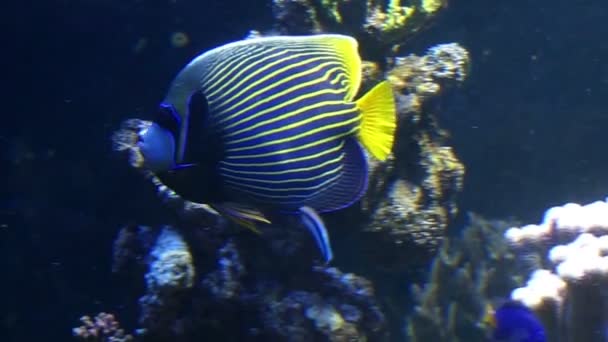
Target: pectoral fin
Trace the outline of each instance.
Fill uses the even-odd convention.
[[[213,208],[224,217],[237,224],[251,230],[259,235],[261,233],[256,226],[256,222],[268,224],[272,223],[260,211],[254,208],[236,203],[223,203],[211,205]]]

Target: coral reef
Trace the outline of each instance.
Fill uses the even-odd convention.
[[[427,25],[430,21],[446,4],[446,0],[422,0],[406,1],[392,0],[367,0],[363,1],[341,0],[275,0],[272,5],[276,20],[276,29],[282,34],[307,34],[325,32],[342,32],[358,37],[363,40],[371,40],[374,46],[390,47],[396,44],[402,43]]]
[[[456,43],[450,43],[448,44],[440,44],[429,48],[426,54],[422,56],[410,55],[403,57],[395,57],[393,66],[387,73],[387,78],[391,83],[397,92],[403,94],[409,94],[417,99],[400,99],[406,103],[413,103],[420,104],[430,97],[440,94],[442,84],[456,83],[464,81],[468,75],[470,61],[468,51]],[[399,112],[405,114],[412,112],[420,112],[420,107],[414,106],[401,106]]]
[[[426,253],[433,253],[439,244],[449,221],[457,212],[456,196],[463,187],[464,168],[450,147],[445,144],[447,133],[440,128],[434,115],[423,110],[422,105],[432,96],[438,94],[443,87],[463,81],[467,77],[469,60],[468,52],[457,44],[443,44],[430,48],[424,56],[411,55],[396,59],[395,66],[385,74],[396,90],[400,123],[399,138],[392,158],[383,164],[371,159],[370,189],[363,200],[363,212],[372,219],[362,230],[382,234],[381,239],[408,248],[413,244]],[[137,133],[150,125],[149,121],[130,119],[113,135],[114,149],[128,153],[131,165],[140,171],[155,187],[160,198],[184,218],[192,222],[204,222],[210,227],[217,227],[223,219],[209,206],[184,200],[161,182],[156,175],[143,167],[141,154],[137,147]],[[364,64],[364,88],[384,77],[378,66],[370,61]]]
[[[184,304],[185,296],[194,285],[195,273],[192,256],[186,243],[178,231],[167,226],[162,228],[149,254],[149,269],[145,276],[146,286],[146,294],[139,299],[141,310],[140,323],[144,329],[141,333],[165,336],[171,336],[171,330],[177,314]]]
[[[82,325],[73,329],[73,336],[81,341],[96,342],[124,342],[133,341],[133,336],[125,333],[118,322],[112,314],[102,312],[92,318],[89,316],[84,316],[80,318]]]
[[[608,299],[604,287],[608,278],[608,201],[599,201],[585,205],[571,203],[547,210],[541,223],[509,228],[504,222],[499,224],[484,221],[477,217],[472,216],[472,225],[465,229],[461,238],[446,238],[434,262],[429,282],[422,288],[414,285],[413,290],[419,304],[407,320],[406,331],[411,341],[425,341],[434,340],[451,341],[482,340],[486,329],[482,321],[486,306],[496,298],[505,298],[510,294],[511,299],[519,301],[534,310],[543,323],[549,341],[605,341],[605,323],[608,316]]]
[[[309,251],[313,246],[306,232],[293,229],[288,221],[265,226],[260,237],[236,230],[208,205],[186,201],[168,187],[152,172],[144,168],[142,155],[137,145],[139,132],[150,126],[150,121],[132,119],[126,121],[113,137],[114,149],[128,155],[130,164],[152,184],[163,203],[178,214],[178,220],[170,227],[155,228],[130,226],[123,229],[115,242],[114,269],[118,274],[129,270],[146,280],[146,294],[140,298],[141,318],[138,339],[185,341],[213,337],[219,340],[273,340],[386,341],[389,337],[388,322],[369,281],[353,274],[311,264]],[[387,268],[385,261],[390,259],[400,266],[390,270],[393,275],[411,266],[423,266],[440,245],[450,219],[457,213],[456,196],[462,187],[464,168],[447,143],[447,133],[440,128],[437,119],[425,104],[447,87],[465,80],[468,69],[468,52],[457,44],[436,45],[423,56],[410,55],[403,57],[390,56],[409,36],[422,28],[446,3],[441,0],[420,0],[404,5],[399,1],[275,0],[276,30],[284,34],[300,34],[330,32],[350,33],[359,39],[364,50],[379,54],[363,64],[364,90],[386,77],[395,88],[399,115],[399,134],[393,155],[385,162],[370,161],[369,191],[361,202],[360,220],[348,221],[347,225],[356,225],[367,247],[384,252],[374,254],[385,260],[370,259],[365,261]],[[411,330],[429,323],[428,310],[443,310],[441,320],[431,320],[435,325],[448,319],[447,314],[475,312],[477,303],[449,310],[442,307],[446,300],[456,300],[434,288],[418,295],[424,303],[411,318]],[[436,261],[434,277],[447,277],[447,273],[460,266],[461,282],[477,283],[463,288],[471,297],[481,285],[480,275],[472,271],[474,262],[461,255],[455,257],[452,247],[446,247],[442,255],[447,264]],[[448,333],[457,328],[434,327],[434,332]],[[451,327],[466,323],[453,321]],[[414,336],[425,336],[417,329]]]
[[[367,340],[382,341],[388,338],[385,331],[385,318],[373,298],[373,290],[369,281],[351,274],[344,274],[335,268],[315,267],[314,275],[322,280],[326,287],[323,292],[297,291],[290,291],[284,298],[268,300],[263,314],[266,327],[282,340],[299,341],[306,341],[317,340],[322,337],[329,341],[363,341]]]
[[[203,286],[207,288],[211,292],[212,296],[222,299],[230,299],[235,297],[238,293],[240,285],[240,279],[244,273],[244,268],[240,260],[240,256],[235,244],[233,242],[229,242],[218,250],[218,270],[214,271],[207,275],[203,281]]]
[[[488,221],[471,213],[469,226],[463,230],[461,236],[446,238],[443,242],[437,256],[433,262],[428,282],[424,286],[412,285],[412,292],[417,303],[413,311],[407,317],[405,330],[409,341],[483,341],[487,333],[483,320],[487,306],[494,298],[505,298],[511,289],[523,283],[523,276],[527,271],[521,267],[517,256],[503,238],[503,234],[510,224],[502,221]]]
[[[423,56],[412,55],[398,59],[394,67],[387,72],[387,78],[393,85],[397,93],[400,132],[393,158],[385,163],[374,163],[371,168],[370,188],[363,202],[363,208],[372,219],[365,229],[374,232],[384,232],[385,238],[408,248],[413,244],[428,252],[434,251],[440,243],[450,219],[457,213],[456,196],[463,187],[464,168],[450,147],[445,144],[447,133],[439,128],[436,118],[422,108],[423,103],[432,95],[437,95],[443,85],[460,82],[466,78],[469,63],[467,51],[456,44],[444,44],[433,47]]]
[[[189,242],[174,228],[164,226],[159,228],[127,227],[128,232],[119,233],[115,247],[131,249],[138,251],[145,250],[151,234],[157,236],[155,244],[149,247],[148,270],[144,276],[147,285],[146,293],[140,300],[141,315],[139,321],[141,327],[135,337],[147,341],[166,340],[187,341],[202,337],[214,336],[218,339],[239,340],[281,340],[298,341],[321,340],[338,341],[367,340],[384,341],[388,339],[385,316],[376,301],[371,282],[354,274],[344,273],[335,268],[329,268],[302,263],[302,258],[281,262],[274,253],[272,248],[260,252],[251,241],[251,234],[235,235],[217,242],[216,256],[195,262],[188,246],[209,245],[209,236],[205,234],[187,234]],[[125,250],[115,255],[138,255]],[[196,256],[204,257],[203,253],[193,247]],[[246,255],[255,255],[255,260],[247,262]],[[124,271],[120,268],[116,268],[118,273]],[[122,265],[127,263],[120,259]]]
[[[538,313],[547,329],[550,340],[581,341],[606,341],[605,323],[608,318],[608,297],[604,288],[608,280],[608,201],[598,201],[587,205],[571,203],[547,210],[541,224],[512,228],[505,232],[505,237],[519,254],[531,255],[542,261],[532,273],[526,285],[513,290],[511,297],[524,303]]]

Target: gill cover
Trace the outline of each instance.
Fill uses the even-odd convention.
[[[144,157],[144,167],[154,172],[160,172],[170,170],[174,165],[174,159],[175,143],[173,135],[170,131],[162,127],[156,123],[151,123],[151,125],[139,132],[140,141],[138,142],[138,146]]]
[[[142,129],[139,133],[139,140],[138,145],[144,157],[144,167],[154,172],[161,172],[170,170],[175,167],[175,150],[176,146],[175,139],[177,133],[179,122],[178,117],[174,114],[174,110],[171,105],[162,104],[154,121],[148,126]]]

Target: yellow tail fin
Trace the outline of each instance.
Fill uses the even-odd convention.
[[[389,82],[383,81],[374,87],[356,102],[357,106],[361,112],[362,118],[359,138],[366,149],[376,158],[384,161],[391,152],[393,144],[396,127],[396,113],[395,102],[392,88]]]

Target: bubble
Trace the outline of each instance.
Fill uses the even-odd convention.
[[[187,34],[183,32],[174,32],[171,36],[171,43],[173,47],[178,48],[182,48],[188,45],[190,41],[189,38]]]
[[[144,37],[140,37],[142,38],[139,38],[135,44],[134,44],[132,49],[135,54],[140,53],[145,49],[148,44],[148,39]]]

